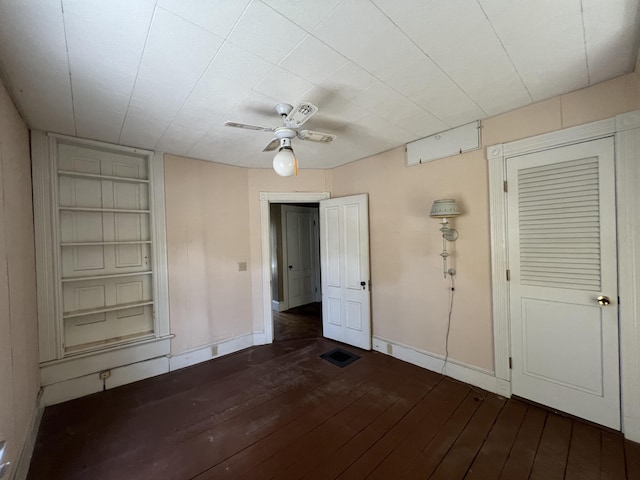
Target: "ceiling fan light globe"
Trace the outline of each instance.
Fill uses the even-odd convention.
[[[276,173],[281,176],[285,177],[293,175],[295,168],[295,156],[292,150],[287,148],[283,148],[274,156],[273,163],[273,167]]]

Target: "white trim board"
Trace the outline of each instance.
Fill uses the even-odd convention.
[[[162,374],[169,372],[169,358],[164,355],[159,357],[146,359],[142,361],[109,369],[111,376],[105,380],[101,379],[98,372],[43,386],[40,401],[41,406],[48,406],[88,395]]]
[[[272,298],[271,279],[270,236],[270,203],[316,203],[330,198],[330,192],[260,192],[261,242],[262,268],[263,308],[264,343],[271,343],[273,339]]]
[[[173,371],[184,368],[227,355],[251,347],[255,345],[254,334],[250,333],[232,339],[217,343],[212,343],[175,355],[169,356],[169,371]]]
[[[486,156],[488,161],[491,229],[491,252],[495,367],[497,379],[510,391],[510,374],[509,365],[510,345],[509,288],[505,273],[508,268],[507,242],[506,203],[503,186],[508,158],[599,138],[614,136],[616,147],[616,185],[618,238],[618,265],[620,308],[619,316],[620,336],[622,430],[625,437],[640,443],[640,294],[640,197],[636,188],[640,181],[640,166],[636,160],[640,155],[640,110],[619,115],[612,118],[512,142],[487,147]]]
[[[442,373],[444,364],[444,357],[438,354],[425,351],[396,342],[373,336],[373,350],[393,357],[398,359],[438,373]],[[478,387],[493,393],[504,395],[503,391],[504,387],[491,371],[486,370],[448,358],[444,371],[444,375],[455,379]]]

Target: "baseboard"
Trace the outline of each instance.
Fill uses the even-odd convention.
[[[440,355],[424,351],[405,345],[378,337],[373,336],[373,349],[380,352],[421,367],[439,373],[443,372],[444,358]],[[455,379],[478,387],[496,394],[506,396],[504,386],[495,376],[493,372],[454,360],[448,358],[443,374]]]
[[[264,332],[254,332],[253,335],[253,345],[255,346],[260,345],[264,345],[272,342],[267,342],[266,335]]]
[[[98,372],[42,386],[42,393],[40,399],[40,407],[48,406],[88,395],[165,373],[169,372],[169,362],[166,354],[162,356],[148,359],[130,364],[108,369],[109,373],[107,378],[100,378],[101,374]]]
[[[45,408],[39,407],[39,397],[34,406],[34,411],[31,420],[28,433],[17,459],[15,466],[12,470],[8,480],[25,480],[27,477],[31,460],[35,446],[38,432],[44,409]],[[41,393],[37,396],[40,397]]]
[[[208,344],[176,355],[169,356],[169,370],[173,371],[226,355],[239,351],[252,346],[255,344],[254,335],[252,332],[226,341]]]

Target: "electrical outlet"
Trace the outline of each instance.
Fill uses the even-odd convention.
[[[99,373],[99,378],[103,380],[104,380],[110,377],[111,375],[111,374],[110,370],[106,370]]]
[[[238,271],[247,271],[247,262],[239,262],[238,265]]]
[[[387,343],[387,354],[389,355],[393,355],[393,345],[391,343]]]
[[[211,348],[211,355],[212,357],[216,357],[218,354],[218,346],[216,345],[212,345]]]

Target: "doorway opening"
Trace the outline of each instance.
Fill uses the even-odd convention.
[[[270,236],[271,280],[271,298],[274,341],[322,337],[322,302],[320,284],[320,264],[319,203],[277,203],[269,204],[270,222],[269,228]]]
[[[262,286],[264,334],[262,338],[257,337],[259,343],[267,344],[272,342],[274,337],[273,333],[273,318],[272,277],[271,232],[271,212],[270,205],[273,203],[292,204],[316,204],[322,200],[326,200],[330,198],[330,192],[260,192],[261,243],[262,259]]]

